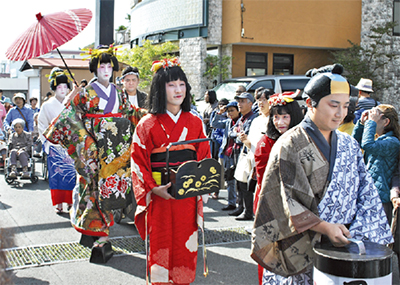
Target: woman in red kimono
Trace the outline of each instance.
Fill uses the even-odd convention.
[[[190,106],[191,102],[190,87],[185,74],[179,66],[179,62],[176,58],[172,60],[166,59],[160,62],[153,63],[152,70],[156,72],[152,82],[149,97],[149,114],[142,118],[135,131],[133,138],[131,162],[133,187],[138,206],[136,212],[135,223],[142,238],[149,236],[149,251],[147,259],[148,276],[152,284],[162,284],[166,283],[181,284],[188,284],[194,281],[196,273],[198,233],[198,224],[202,225],[203,220],[202,201],[201,196],[176,200],[168,193],[168,189],[171,184],[162,185],[160,177],[152,169],[152,157],[173,142],[205,138],[202,121],[196,116],[190,113]],[[211,156],[208,142],[192,144],[197,154],[197,161]]]

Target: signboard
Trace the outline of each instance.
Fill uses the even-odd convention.
[[[205,16],[204,18],[206,0],[147,0],[140,3],[133,8],[131,14],[131,40],[145,37],[143,36],[164,32],[189,28],[206,26]]]

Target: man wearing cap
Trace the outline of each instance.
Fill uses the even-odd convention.
[[[238,103],[238,106],[241,116],[229,133],[229,137],[235,138],[233,148],[236,164],[239,160],[239,154],[242,152],[243,144],[242,140],[244,140],[245,136],[249,134],[250,127],[253,120],[259,114],[255,114],[252,110],[252,106],[254,102],[254,97],[250,93],[244,92],[239,95],[235,95],[235,99]],[[237,179],[238,205],[238,209],[228,215],[236,216],[236,220],[253,220],[253,192],[247,190],[247,179],[244,181],[238,181]],[[246,147],[241,155],[246,155],[247,151]],[[235,169],[238,171],[238,168]]]
[[[313,284],[312,269],[313,246],[323,235],[327,236],[333,245],[339,247],[350,243],[347,238],[353,238],[383,244],[393,243],[393,238],[377,190],[370,175],[366,170],[362,154],[357,142],[350,135],[336,131],[346,114],[349,103],[350,86],[346,79],[340,75],[344,68],[339,65],[333,67],[332,72],[317,73],[305,87],[304,92],[308,97],[306,101],[309,110],[304,120],[281,136],[272,149],[262,182],[262,189],[255,219],[252,235],[252,258],[264,267],[263,280],[266,284]]]
[[[369,79],[361,78],[356,87],[359,91],[359,99],[356,107],[356,111],[354,112],[355,118],[353,121],[354,124],[359,120],[361,116],[364,111],[369,110],[378,105],[380,105],[380,103],[378,102],[370,96],[374,91],[373,92],[372,85],[373,83],[371,79]]]
[[[135,106],[140,108],[144,108],[147,96],[147,94],[138,90],[137,87],[139,83],[139,72],[137,67],[133,67],[129,66],[123,70],[121,80],[122,82],[125,95],[127,96],[131,104]]]
[[[13,101],[16,106],[10,109],[6,116],[6,117],[4,121],[4,125],[5,131],[11,132],[12,130],[12,126],[11,128],[12,121],[18,118],[20,118],[24,120],[25,121],[25,125],[24,130],[28,132],[32,132],[34,128],[33,119],[33,113],[31,109],[26,107],[25,108],[26,99],[25,94],[21,93],[16,93],[13,97]]]

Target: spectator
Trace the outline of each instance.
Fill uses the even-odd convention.
[[[229,102],[225,97],[218,102],[218,109],[213,111],[211,114],[210,119],[210,126],[212,130],[210,138],[213,140],[210,142],[212,159],[213,158],[220,162],[221,165],[223,165],[223,157],[222,153],[220,156],[220,148],[223,140],[224,132],[224,128],[214,128],[211,124],[211,123],[218,112],[222,110],[225,110],[222,115],[225,119],[227,119],[226,110],[226,106]],[[212,196],[213,199],[218,199],[219,193],[219,191],[216,191]],[[223,182],[221,179],[221,183],[223,186]],[[221,176],[223,172],[224,171],[222,171]]]
[[[366,240],[382,244],[391,244],[393,240],[379,196],[372,179],[367,171],[357,142],[348,135],[336,130],[346,115],[349,102],[350,86],[346,79],[340,75],[344,68],[338,64],[332,71],[318,74],[311,78],[304,89],[308,111],[304,120],[281,136],[273,147],[263,176],[262,185],[253,231],[252,250],[251,257],[264,267],[263,284],[313,284],[312,272],[313,246],[325,234],[334,246],[340,247],[350,243],[347,238],[352,237],[359,240]]]
[[[255,98],[249,93],[245,92],[235,96],[236,101],[237,100],[239,109],[241,116],[229,133],[228,136],[236,139],[233,147],[236,159],[237,167],[239,164],[240,155],[246,156],[248,151],[245,147],[243,150],[243,142],[245,135],[249,134],[250,129],[253,119],[257,117],[257,114],[253,114],[252,107]],[[248,191],[248,185],[247,181],[248,177],[242,177],[241,181],[238,180],[238,175],[243,176],[242,170],[238,166],[235,170],[235,178],[237,181],[238,203],[238,209],[228,215],[236,216],[236,220],[253,220],[253,192]]]
[[[7,151],[7,146],[6,139],[4,131],[0,130],[0,155],[2,160],[0,162],[0,167],[3,167],[5,162]]]
[[[259,116],[255,118],[251,124],[248,136],[245,134],[240,137],[246,148],[248,153],[247,158],[248,156],[247,163],[250,165],[246,167],[251,170],[247,181],[248,182],[247,189],[248,192],[254,193],[256,188],[257,180],[255,168],[254,154],[256,149],[257,144],[259,141],[267,131],[267,127],[269,119],[269,107],[268,100],[274,93],[272,90],[263,88],[256,90],[256,100],[260,114]]]
[[[29,178],[30,176],[28,170],[28,158],[29,160],[32,144],[32,137],[30,133],[24,131],[25,123],[24,119],[19,118],[15,118],[12,123],[12,127],[16,131],[10,135],[9,143],[10,155],[10,163],[11,171],[9,175],[10,178],[17,178],[17,160],[19,160],[21,164],[23,173],[21,178]]]
[[[36,97],[32,97],[29,99],[30,103],[30,109],[32,110],[33,114],[38,113],[40,110],[39,106],[38,108],[37,106],[38,102],[38,98]]]
[[[390,105],[382,104],[363,113],[360,119],[357,123],[353,131],[353,137],[359,142],[361,147],[364,151],[364,155],[367,168],[373,179],[380,196],[389,224],[391,221],[393,207],[390,198],[390,188],[392,177],[395,171],[399,161],[400,139],[400,128],[398,118],[398,114],[395,108]]]
[[[4,130],[3,122],[6,116],[7,112],[3,104],[0,101],[0,130]]]
[[[25,94],[21,93],[16,93],[13,97],[13,101],[16,106],[10,109],[5,118],[4,123],[5,130],[10,133],[12,129],[11,124],[15,119],[20,118],[24,120],[25,122],[24,126],[24,130],[28,132],[32,132],[33,130],[33,113],[31,109],[25,106],[26,100]]]
[[[358,91],[355,87],[351,85],[351,89],[350,102],[348,108],[348,112],[342,123],[337,130],[347,133],[348,135],[352,135],[353,130],[355,125],[354,123],[356,107],[358,100]]]
[[[373,84],[372,80],[368,79],[361,78],[356,87],[359,91],[359,98],[355,113],[354,124],[360,119],[361,115],[364,111],[369,110],[374,107],[380,104],[380,103],[375,100],[376,99],[371,98],[371,93],[373,93],[372,84]]]
[[[211,135],[212,129],[210,125],[210,121],[211,113],[216,110],[218,109],[218,102],[216,92],[213,90],[207,90],[205,93],[204,99],[207,104],[207,105],[203,113],[203,121],[205,125],[206,129],[205,128],[206,134],[209,138]]]
[[[33,156],[36,157],[41,157],[42,143],[40,139],[39,138],[38,119],[39,113],[35,113],[33,117],[34,119],[34,129],[32,133],[33,144],[34,150]]]
[[[400,220],[399,222],[400,217],[400,213],[399,209],[400,203],[400,161],[398,165],[398,166],[392,178],[391,201],[394,209],[394,213],[392,223],[392,227],[394,239],[393,250],[396,254],[399,260],[400,254]],[[400,268],[400,263],[399,265],[399,270]]]
[[[234,154],[233,147],[235,139],[230,137],[229,136],[230,130],[236,123],[240,116],[236,100],[229,103],[226,107],[222,107],[211,120],[211,126],[215,128],[224,128],[224,134],[219,153],[220,156],[223,156],[223,163],[225,175],[225,179],[227,183],[228,199],[228,205],[222,209],[223,211],[236,210],[236,182],[234,178],[234,171],[236,166],[236,162]],[[224,116],[225,110],[228,118]]]
[[[53,97],[52,91],[51,93],[50,91],[46,93],[44,101],[46,102],[48,100],[52,97]]]
[[[141,108],[145,108],[145,106],[147,98],[147,94],[138,90],[137,88],[140,80],[139,73],[139,71],[137,67],[133,67],[129,66],[123,70],[121,80],[123,84],[123,89],[125,94],[129,99],[130,103],[135,106]]]
[[[7,97],[5,97],[4,101],[3,99],[3,104],[5,108],[6,112],[6,115],[12,107],[11,103],[11,99]]]
[[[238,86],[235,91],[235,96],[237,96],[241,94],[242,93],[246,92],[246,87],[243,85],[238,85]]]

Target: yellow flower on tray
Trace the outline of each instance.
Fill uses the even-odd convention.
[[[201,181],[197,181],[195,184],[195,187],[198,188],[202,185]]]
[[[211,167],[209,171],[213,174],[216,174],[217,170],[216,171],[215,167]]]
[[[204,182],[206,180],[206,176],[204,175],[202,176],[201,176],[200,180]]]

